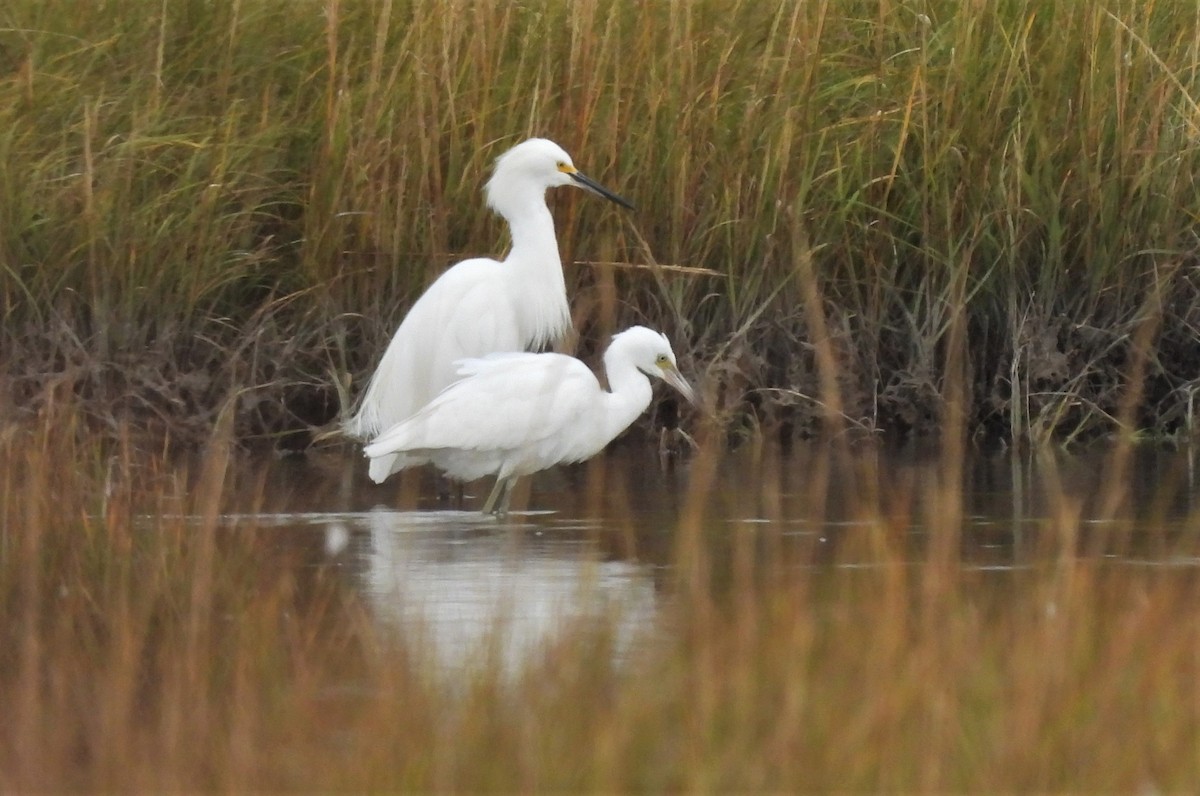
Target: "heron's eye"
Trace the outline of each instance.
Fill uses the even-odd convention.
[[[568,174],[573,172],[574,168],[569,164],[564,161],[558,161],[556,165],[557,170]]]
[[[664,354],[659,354],[656,359],[656,363],[660,368],[664,368],[669,366],[670,362],[669,358]]]

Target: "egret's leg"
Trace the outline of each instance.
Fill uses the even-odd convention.
[[[500,506],[498,513],[499,516],[507,516],[517,477],[514,476],[507,479]]]
[[[500,496],[508,479],[503,477],[498,476],[494,486],[482,509],[482,513],[487,514],[497,513],[495,511],[497,500]]]

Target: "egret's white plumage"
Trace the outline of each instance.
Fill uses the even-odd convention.
[[[629,208],[629,203],[579,172],[564,149],[547,139],[529,139],[499,157],[486,188],[487,204],[510,224],[512,247],[504,261],[478,257],[458,263],[441,275],[414,304],[393,337],[366,390],[357,413],[344,425],[347,435],[367,440],[415,413],[458,377],[456,361],[502,351],[521,351],[542,346],[561,337],[570,328],[570,314],[553,219],[544,199],[547,188],[574,184]],[[410,465],[400,455],[373,465],[384,476]]]
[[[650,376],[665,379],[690,401],[696,400],[692,388],[680,374],[672,348],[663,334],[637,325],[615,336],[604,355],[604,366],[611,391],[604,391],[593,372],[577,358],[555,353],[497,353],[460,362],[460,377],[412,416],[388,429],[366,446],[372,478],[379,483],[392,472],[392,457],[400,456],[407,466],[430,462],[454,478],[468,481],[495,473],[498,481],[483,511],[491,512],[502,494],[499,513],[505,513],[511,487],[517,478],[561,463],[583,461],[599,452],[648,408],[652,395]]]

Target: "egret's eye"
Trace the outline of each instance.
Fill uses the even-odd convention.
[[[557,170],[561,172],[569,174],[574,172],[575,170],[571,165],[564,161],[558,161],[556,165]]]
[[[670,361],[668,357],[664,354],[659,354],[656,359],[656,364],[661,368],[665,368],[670,365]]]

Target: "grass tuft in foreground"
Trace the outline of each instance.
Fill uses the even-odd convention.
[[[809,507],[837,480],[861,478],[854,525],[830,545],[782,543],[780,524],[730,523],[711,504],[717,459],[704,452],[695,460],[657,598],[661,614],[642,637],[617,645],[615,628],[604,615],[579,618],[517,671],[489,663],[453,679],[428,669],[419,635],[399,637],[376,623],[361,591],[342,569],[317,565],[247,525],[217,521],[238,464],[229,458],[229,421],[191,468],[171,468],[116,448],[81,444],[70,428],[80,420],[65,412],[0,441],[0,783],[4,790],[776,790],[1194,790],[1198,782],[1200,597],[1195,567],[1136,567],[1096,554],[1068,492],[1052,501],[1026,568],[992,572],[966,567],[962,555],[962,495],[940,462],[919,479],[880,479],[863,461],[843,474],[811,461]],[[742,516],[759,516],[779,503],[779,461],[760,459],[762,495],[747,495]],[[1184,561],[1196,561],[1195,515],[1179,529],[1141,528]],[[237,469],[241,492],[264,489]],[[1122,550],[1121,523],[1103,550]]]

